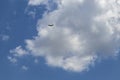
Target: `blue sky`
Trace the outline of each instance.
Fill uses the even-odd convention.
[[[0,3],[0,80],[119,80],[120,78],[119,73],[120,75],[120,59],[119,52],[118,52],[116,57],[116,53],[112,50],[116,49],[115,50],[119,51],[119,43],[120,40],[115,37],[119,31],[118,32],[112,31],[115,32],[114,37],[110,35],[110,40],[103,42],[102,43],[104,36],[102,35],[106,35],[105,37],[109,37],[109,33],[108,28],[102,28],[105,27],[110,27],[112,26],[107,26],[102,23],[103,22],[98,21],[98,23],[91,21],[86,21],[89,19],[91,20],[92,15],[95,15],[92,13],[94,13],[98,14],[96,9],[90,8],[92,3],[88,1],[88,2],[83,3],[83,7],[80,7],[81,11],[76,11],[76,14],[73,14],[74,10],[78,10],[78,8],[76,8],[77,4],[77,0],[72,2],[74,4],[69,3],[69,0],[64,0],[62,1],[67,1],[61,5],[56,1],[52,0],[48,3],[41,0],[36,4],[31,3],[29,2],[33,0],[1,0]],[[102,26],[104,27],[98,28],[98,32],[99,32],[100,29],[100,33],[97,33],[96,32],[94,36],[90,31],[89,27],[91,27],[91,26],[83,28],[83,27],[88,25],[85,24],[92,25],[89,23],[92,23],[97,26]],[[81,39],[87,41],[85,45],[87,44],[87,47],[81,45],[81,46],[83,50],[79,51],[79,50],[80,49],[75,47],[79,47],[79,39],[75,37],[80,37],[79,33],[83,36],[87,36],[87,38],[85,37],[81,37],[84,39]],[[43,26],[50,24],[48,23],[54,23],[55,27],[59,27],[52,32],[48,28]],[[106,14],[107,16],[105,19],[109,20],[112,15],[113,14],[118,12],[116,11],[111,14]],[[70,30],[71,32],[69,33],[65,33],[61,31],[65,29],[63,28]],[[75,29],[77,27],[73,24],[78,24],[77,26],[84,26],[82,27],[80,27],[80,31]],[[86,61],[82,61],[86,56],[91,58]],[[61,61],[61,57],[63,57],[62,59],[66,64],[61,63],[61,62],[59,64],[59,60]],[[86,33],[82,33],[82,29],[86,31],[91,35],[89,35]],[[45,34],[47,33],[41,32],[44,30],[49,30],[47,31],[51,33]],[[27,42],[28,39],[34,46],[33,45],[31,49],[30,43]],[[115,16],[115,20],[114,21],[118,20],[119,17],[116,18],[119,14]],[[79,52],[83,52],[84,56],[79,55]],[[16,50],[18,46],[22,46],[17,51]],[[13,59],[17,60],[16,62],[10,61],[12,59],[13,61]],[[90,13],[92,14],[88,14],[88,11],[94,11]],[[108,11],[113,9],[111,8],[106,8],[108,9]],[[70,43],[66,43],[70,41],[69,40],[68,38],[70,38],[71,39]],[[23,54],[19,51],[19,50],[23,50]],[[69,5],[72,6],[69,11]],[[119,20],[116,26],[119,26]],[[68,53],[64,53],[64,51],[69,51]],[[64,38],[68,41],[67,42],[65,41],[64,43]],[[66,3],[68,3],[68,7],[66,7]],[[62,38],[63,40],[63,41],[58,41]],[[114,39],[117,39],[118,41],[115,42]],[[72,59],[70,55],[74,56],[74,57]],[[61,38],[57,39],[59,35]],[[94,54],[90,53],[92,52],[96,52]],[[74,59],[73,59],[75,56],[75,61],[73,63]],[[51,35],[55,36],[54,37],[53,39]],[[50,50],[46,51],[49,47]],[[82,24],[79,24],[80,22],[81,20]],[[100,38],[96,37],[96,35],[100,37]],[[50,41],[51,38],[54,41]],[[61,43],[62,45],[58,44],[56,43]],[[12,57],[9,60],[8,57]],[[68,61],[64,61],[65,58]],[[82,20],[78,18],[83,18]],[[90,40],[88,42],[86,39]],[[70,46],[68,45],[72,46],[74,47],[68,47]],[[68,65],[70,64],[68,63],[72,64],[74,65]],[[117,8],[114,5],[115,9]],[[99,18],[103,19],[104,22],[104,18]],[[77,64],[74,64],[77,61]],[[60,27],[58,26],[62,26],[62,28]],[[41,50],[43,51],[39,51],[39,49]],[[13,55],[16,54],[17,56]],[[70,11],[73,10],[73,12]],[[63,7],[58,7],[61,6]],[[68,21],[71,20],[70,22]],[[70,27],[65,27],[68,26]],[[46,36],[45,38],[43,37]],[[96,44],[98,45],[93,45]],[[46,53],[49,52],[51,53]],[[71,38],[72,35],[72,39]]]

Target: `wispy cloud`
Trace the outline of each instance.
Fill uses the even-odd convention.
[[[27,71],[28,69],[28,67],[24,65],[22,67],[23,70]]]
[[[7,57],[9,61],[13,63],[17,63],[17,59],[13,57],[9,56]]]
[[[10,54],[11,52],[14,56],[19,57],[23,56],[29,53],[25,50],[21,48],[23,47],[19,46],[14,49],[10,50]]]
[[[0,38],[2,41],[6,41],[9,40],[10,36],[8,35],[2,34],[1,33]]]

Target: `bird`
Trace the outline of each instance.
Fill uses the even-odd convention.
[[[55,25],[51,24],[47,25],[50,26],[51,26],[51,27]]]

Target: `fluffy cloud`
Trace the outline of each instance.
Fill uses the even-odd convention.
[[[38,21],[38,27],[37,25],[38,34],[35,38],[31,40],[31,39],[26,40],[26,49],[31,52],[31,55],[36,56],[41,56],[45,58],[48,65],[50,66],[64,68],[62,69],[73,71],[80,72],[89,68],[89,66],[93,65],[95,60],[99,58],[111,56],[115,56],[118,54],[120,45],[120,1],[118,0],[52,0],[53,2],[57,4],[58,8],[55,10],[51,12],[47,13],[44,14],[43,18]],[[47,0],[29,0],[29,4],[37,5],[47,3],[48,6]],[[53,24],[55,26],[48,26],[49,24]]]

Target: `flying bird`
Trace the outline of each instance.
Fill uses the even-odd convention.
[[[53,24],[49,24],[48,26],[55,26]]]

